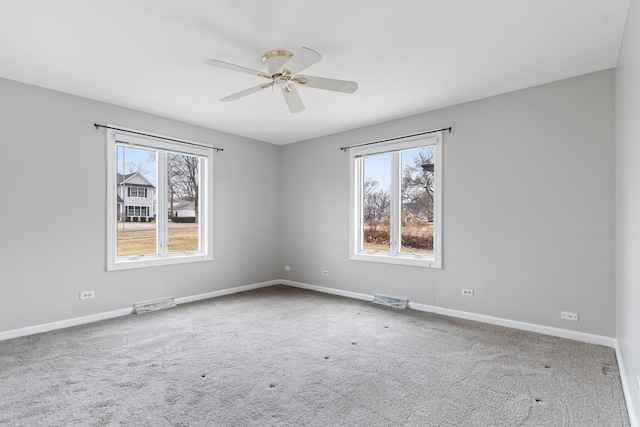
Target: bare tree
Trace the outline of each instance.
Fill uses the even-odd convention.
[[[367,178],[364,180],[363,191],[364,219],[368,227],[373,231],[377,230],[377,226],[384,216],[388,216],[390,205],[390,195],[388,190],[379,188],[379,183],[371,178]]]
[[[419,214],[431,219],[433,215],[435,185],[434,174],[432,168],[424,167],[422,165],[433,165],[434,159],[432,150],[423,149],[417,152],[413,158],[413,164],[405,166],[403,172],[401,188],[402,194],[402,201],[405,203],[414,203],[418,205],[420,209]]]
[[[196,221],[198,221],[199,195],[199,181],[200,177],[199,164],[199,158],[194,156],[170,153],[167,157],[168,179],[169,193],[172,214],[173,212],[173,196],[177,195],[180,199],[194,202]]]

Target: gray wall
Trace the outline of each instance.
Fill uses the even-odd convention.
[[[0,331],[4,331],[129,307],[135,302],[168,296],[183,297],[276,279],[280,245],[279,220],[279,152],[276,146],[62,93],[0,79],[0,121],[2,154],[0,158],[1,205],[0,214],[0,285],[2,308],[0,312]],[[223,152],[214,155],[214,261],[126,271],[106,272],[106,154],[104,130],[96,131],[92,123],[110,123],[155,133],[198,141],[224,148]],[[79,291],[96,290],[96,299],[79,302]]]
[[[620,357],[623,361],[628,389],[632,397],[627,404],[633,408],[637,417],[636,422],[640,426],[640,398],[636,383],[636,375],[640,375],[640,176],[640,4],[636,1],[631,1],[621,52],[616,70],[616,239],[617,318],[616,329]]]
[[[366,294],[379,293],[408,298],[413,302],[612,337],[615,335],[614,232],[614,70],[607,70],[528,89],[282,147],[282,264],[291,266],[291,272],[281,271],[283,279]],[[338,149],[343,146],[452,125],[454,132],[444,134],[444,269],[438,270],[348,260],[349,178],[349,155]],[[579,323],[560,320],[562,310],[580,313]],[[461,297],[461,288],[474,288],[475,297]],[[330,276],[322,276],[322,270],[329,270]]]
[[[134,302],[166,296],[188,296],[280,278],[365,294],[382,293],[406,297],[418,303],[607,336],[615,336],[614,247],[614,71],[608,70],[300,143],[279,147],[99,102],[0,79],[0,112],[4,152],[0,160],[0,178],[3,182],[0,240],[2,292],[11,298],[0,313],[0,331],[93,314],[130,306]],[[93,129],[93,122],[110,123],[205,142],[226,148],[214,158],[214,262],[115,272],[105,272],[106,172],[104,132]],[[339,150],[340,146],[450,125],[454,133],[444,135],[444,268],[440,270],[352,261],[348,260],[349,155]],[[580,323],[560,321],[560,310],[579,312]],[[78,292],[92,289],[96,291],[95,300],[78,301]],[[71,206],[79,193],[87,195],[83,206]],[[460,288],[474,288],[475,297],[461,297]]]

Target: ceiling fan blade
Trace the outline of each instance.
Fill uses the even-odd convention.
[[[282,88],[282,92],[286,101],[288,106],[291,113],[297,113],[303,111],[305,108],[301,98],[295,87],[296,86],[289,85]]]
[[[299,85],[327,90],[349,93],[355,92],[358,88],[358,83],[356,82],[341,80],[318,77],[314,76],[299,75],[292,79],[292,80]]]
[[[290,58],[280,67],[279,72],[283,73],[283,70],[288,70],[290,75],[295,75],[299,72],[305,69],[321,60],[322,56],[317,52],[311,49],[304,47],[302,47]]]
[[[272,83],[268,83],[256,86],[234,94],[221,99],[222,102],[227,102],[235,100],[260,91],[261,90],[268,88],[274,85],[273,81]]]
[[[270,79],[272,77],[260,71],[240,66],[222,61],[215,59],[208,59],[203,61],[205,64],[234,71],[241,72],[266,78]]]

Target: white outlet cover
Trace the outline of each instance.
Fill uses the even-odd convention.
[[[565,311],[561,312],[561,319],[565,320],[574,321],[578,322],[578,313],[568,312],[563,312]]]
[[[84,291],[80,292],[80,300],[89,299],[95,298],[95,291]]]

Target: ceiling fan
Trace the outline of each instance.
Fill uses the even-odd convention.
[[[346,93],[354,93],[359,86],[356,82],[304,75],[299,75],[298,73],[321,60],[322,56],[318,52],[302,46],[295,54],[285,50],[276,50],[265,53],[261,59],[266,68],[266,72],[256,70],[236,65],[215,59],[208,59],[204,61],[205,64],[258,76],[270,80],[270,81],[220,99],[224,102],[232,101],[268,88],[280,88],[291,113],[298,113],[305,109],[303,102],[294,84],[304,86]]]

